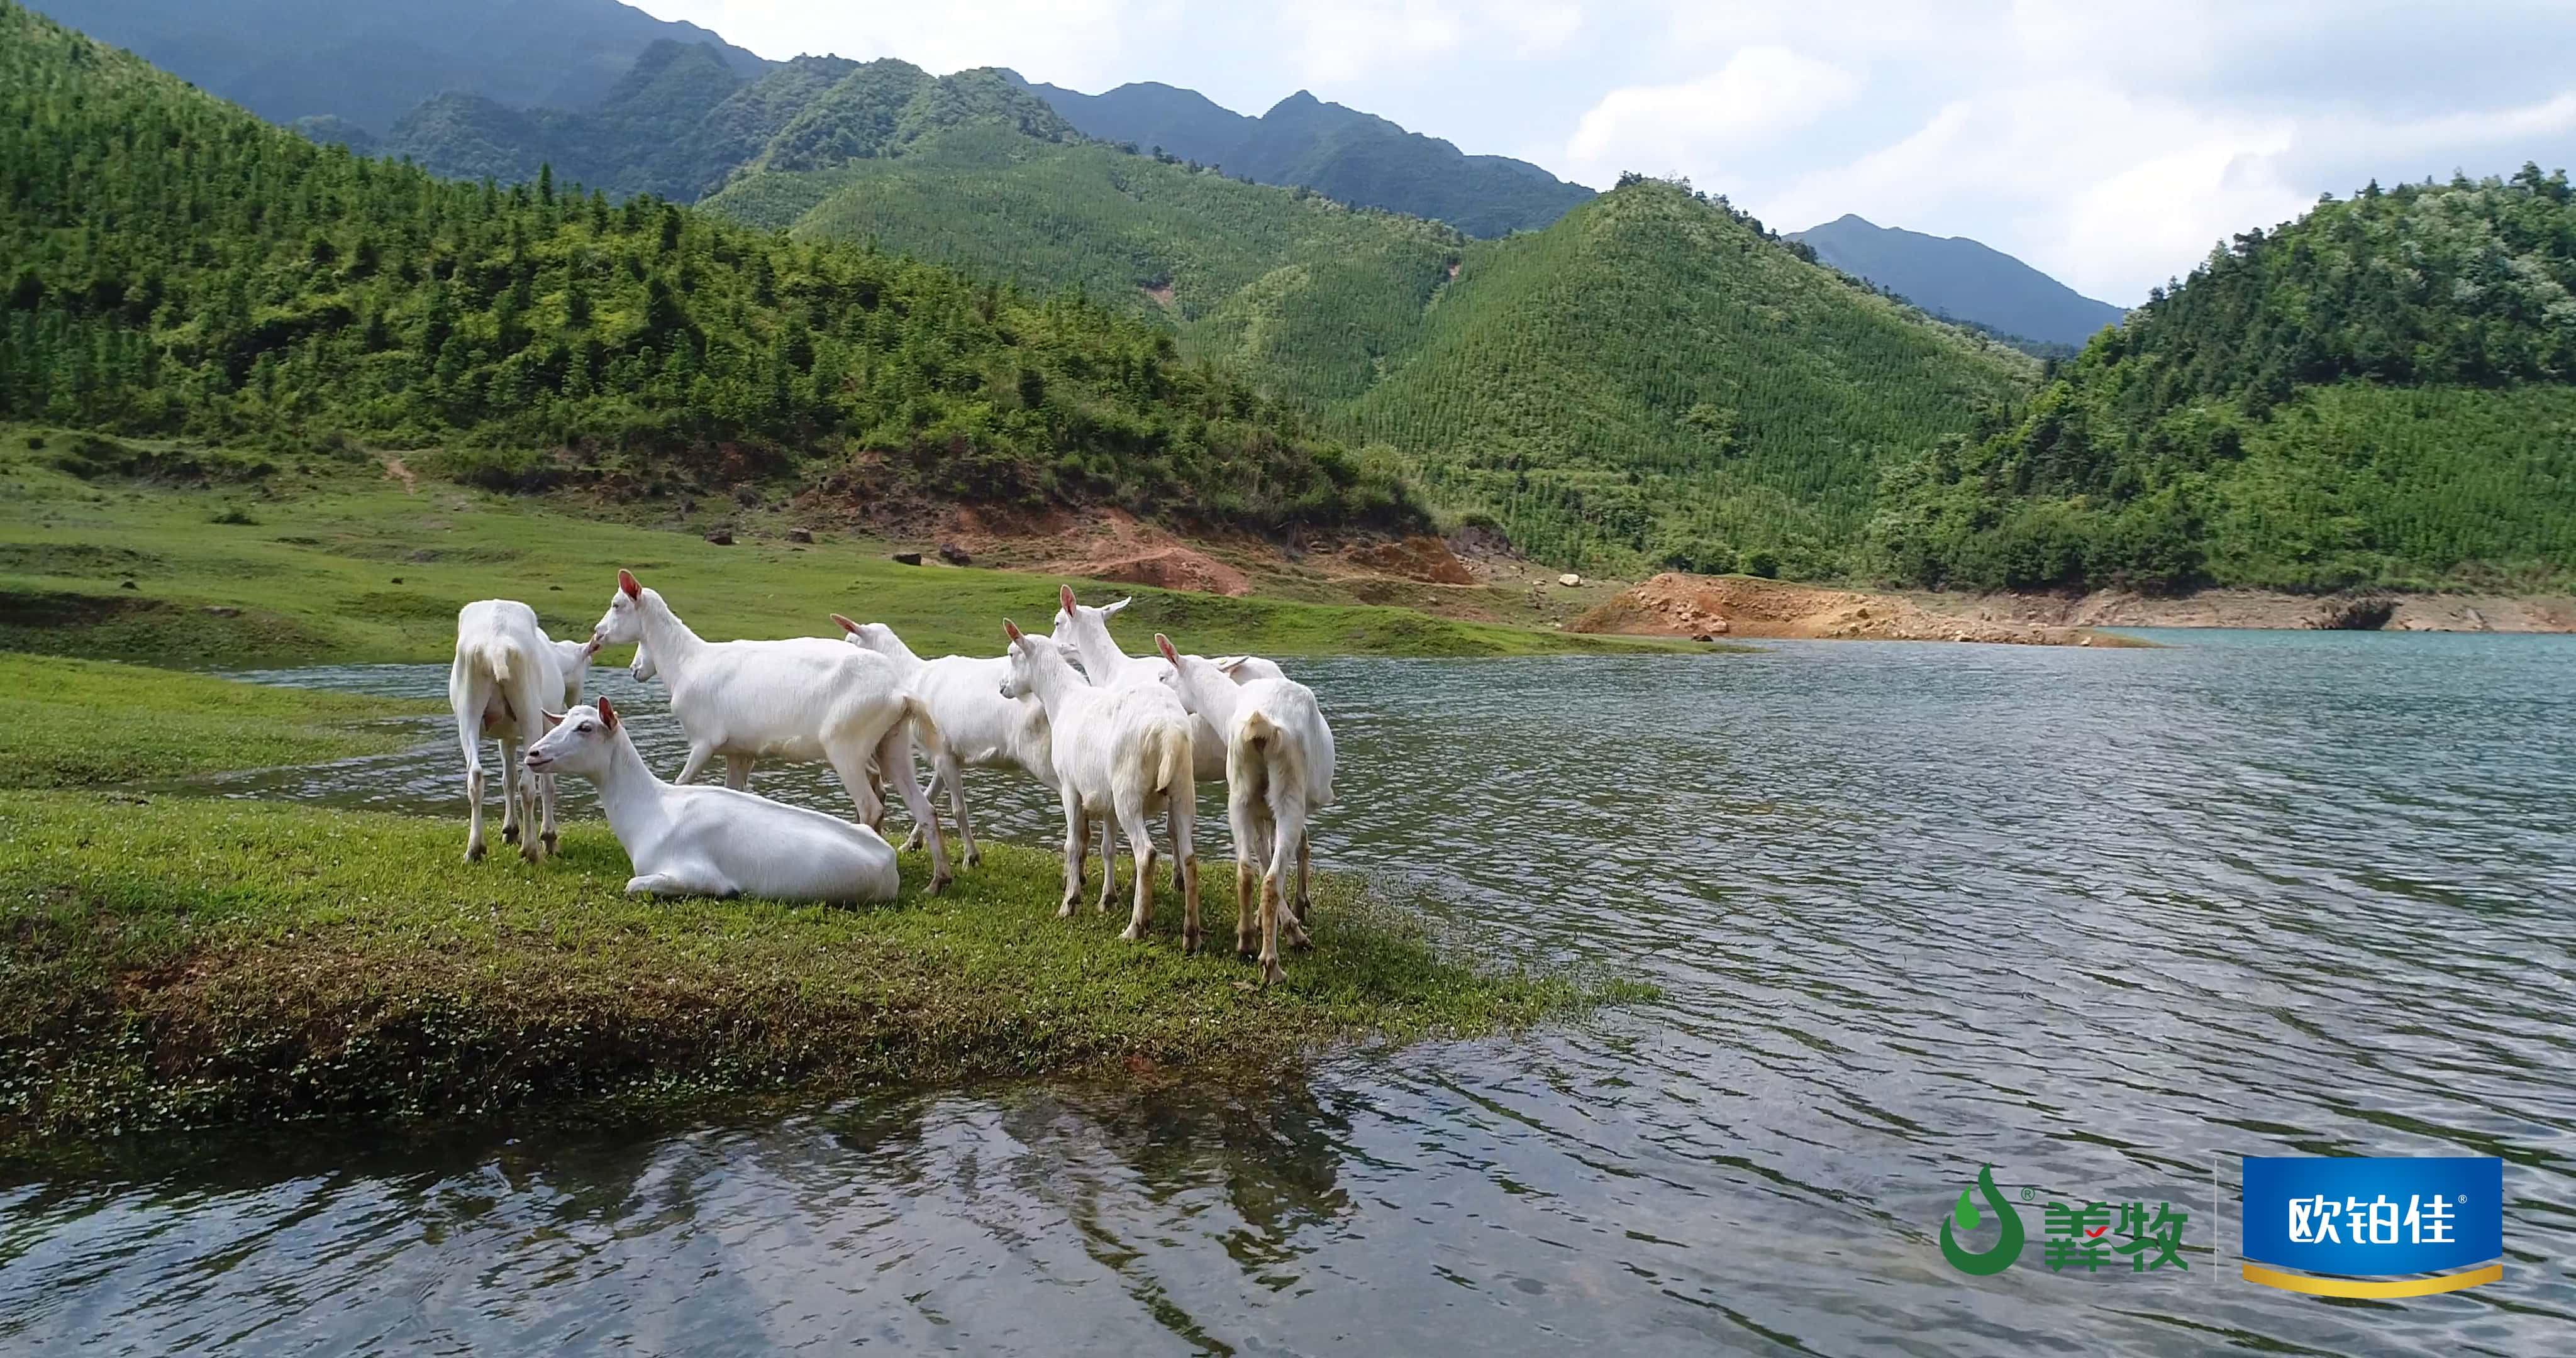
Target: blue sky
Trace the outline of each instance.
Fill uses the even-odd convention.
[[[2345,194],[2365,182],[2576,165],[2576,0],[2403,4],[2380,0],[2169,0],[2156,4],[1989,0],[1852,0],[1796,4],[1674,0],[1306,0],[1291,4],[1181,0],[949,0],[900,6],[840,0],[635,0],[656,16],[694,20],[763,55],[899,56],[939,72],[987,64],[1090,92],[1141,79],[1195,87],[1226,106],[1256,114],[1300,87],[1478,151],[1521,156],[1574,181],[1605,187],[1622,168],[1687,176],[1786,231],[1855,212],[1883,224],[1981,239],[2111,303],[2134,304],[2151,285],[2187,271],[2222,236],[2295,217],[2323,191]]]

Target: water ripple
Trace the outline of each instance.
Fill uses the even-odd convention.
[[[1317,835],[1321,861],[1371,873],[1529,964],[1595,966],[1655,982],[1665,997],[1569,1030],[1331,1060],[1253,1087],[1020,1085],[860,1103],[672,1133],[397,1149],[289,1142],[108,1179],[0,1187],[0,1348],[34,1352],[700,1352],[882,1345],[909,1350],[1827,1352],[2561,1354],[2576,1349],[2576,929],[2576,645],[2563,638],[2235,634],[2155,651],[1789,643],[1756,657],[1457,662],[1331,661],[1298,667],[1326,698],[1344,746],[1341,801]],[[2238,1154],[2469,1153],[2508,1159],[2507,1280],[2463,1294],[2394,1303],[2321,1303],[2225,1277],[2209,1227]],[[1983,1162],[2050,1196],[2166,1200],[2195,1215],[2189,1274],[2057,1276],[2035,1262],[1973,1283],[1941,1263],[1932,1230]],[[427,721],[421,752],[218,780],[224,791],[461,816],[454,759]],[[1048,843],[1052,803],[986,776],[978,819],[991,837]],[[436,697],[440,667],[366,667],[273,678]],[[608,680],[659,767],[681,757],[656,691]],[[814,769],[761,772],[761,791],[838,811],[841,793]]]

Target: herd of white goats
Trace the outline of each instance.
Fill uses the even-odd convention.
[[[898,892],[897,854],[881,835],[884,783],[895,788],[929,845],[935,893],[952,877],[934,795],[946,790],[969,868],[979,863],[961,773],[965,767],[1016,768],[1058,792],[1066,822],[1063,917],[1077,907],[1093,821],[1101,825],[1101,911],[1112,896],[1114,832],[1123,829],[1133,854],[1135,901],[1126,939],[1145,937],[1156,853],[1147,818],[1161,811],[1184,900],[1184,951],[1201,946],[1197,860],[1192,841],[1197,781],[1224,778],[1237,865],[1237,951],[1250,954],[1255,933],[1254,882],[1260,882],[1259,953],[1265,984],[1280,978],[1279,935],[1302,945],[1309,896],[1308,814],[1332,802],[1334,740],[1312,692],[1257,656],[1210,659],[1182,653],[1158,633],[1159,657],[1129,657],[1117,647],[1106,622],[1126,601],[1090,608],[1063,587],[1052,635],[1025,634],[1006,620],[1007,652],[1000,657],[920,659],[888,626],[835,616],[843,639],[705,641],[624,569],[607,611],[587,640],[550,641],[527,604],[491,599],[462,608],[449,684],[472,808],[467,861],[484,855],[482,739],[497,737],[503,756],[503,835],[536,861],[557,843],[555,775],[570,772],[594,782],[609,826],[634,865],[629,893],[882,902]],[[635,644],[634,678],[661,681],[691,749],[674,783],[648,769],[611,701],[580,704],[587,669],[603,647]],[[756,760],[828,762],[857,805],[857,824],[745,791]],[[725,760],[727,787],[687,786],[716,757]],[[932,765],[928,792],[913,779],[916,748]],[[1297,889],[1284,892],[1293,852]]]

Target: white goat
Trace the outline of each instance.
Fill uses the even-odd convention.
[[[885,623],[861,624],[834,613],[848,644],[888,659],[904,683],[929,708],[938,736],[918,743],[933,766],[932,804],[935,814],[937,791],[946,789],[969,867],[981,863],[963,790],[962,768],[1019,768],[1051,787],[1055,782],[1046,712],[1033,696],[1006,700],[999,690],[1008,677],[1008,657],[976,658],[952,655],[928,661],[920,657]],[[910,769],[880,769],[880,777],[909,776]]]
[[[519,747],[543,736],[542,712],[576,690],[597,646],[589,642],[554,642],[545,637],[534,610],[524,603],[498,599],[473,602],[460,609],[448,691],[466,767],[471,821],[465,861],[478,861],[484,856],[483,809],[486,786],[479,748],[487,732],[499,741],[502,755],[503,839],[520,845],[523,858],[537,862],[557,844],[555,789],[551,778],[534,780],[523,789],[519,773]],[[539,822],[541,834],[522,841],[521,804],[524,789],[527,818]],[[567,675],[567,662],[578,666]]]
[[[603,696],[595,707],[575,706],[567,714],[545,714],[551,729],[529,749],[524,759],[531,776],[584,775],[596,785],[604,814],[636,871],[625,891],[667,896],[752,896],[785,900],[844,902],[891,900],[899,891],[896,852],[872,829],[733,789],[677,786],[661,781],[646,765],[611,702]]]
[[[958,771],[964,768],[1018,768],[1052,790],[1057,786],[1044,707],[1031,695],[1005,700],[997,690],[1008,673],[1009,657],[975,658],[952,655],[925,662],[886,623],[859,623],[835,613],[832,617],[849,643],[892,659],[912,690],[931,708],[941,749],[922,748],[935,765],[929,798],[935,810],[941,784],[945,784],[970,867],[981,860],[973,841]],[[1103,912],[1114,889],[1114,819],[1102,816],[1099,854],[1105,867],[1099,903]],[[1070,654],[1070,646],[1033,633],[1032,639]],[[917,824],[903,848],[916,848],[923,832]]]
[[[1305,943],[1304,919],[1309,908],[1307,831],[1310,812],[1332,805],[1335,758],[1334,739],[1310,688],[1283,677],[1235,683],[1216,662],[1178,653],[1167,637],[1157,633],[1156,645],[1173,670],[1171,684],[1186,706],[1215,725],[1227,742],[1229,813],[1237,865],[1237,953],[1251,952],[1251,885],[1261,861],[1260,957],[1265,985],[1284,979],[1278,946],[1289,846],[1297,850],[1297,903],[1288,921],[1292,944]]]
[[[593,635],[605,645],[639,643],[670,694],[670,709],[691,741],[690,752],[674,783],[686,785],[718,754],[727,759],[727,786],[740,791],[757,759],[829,762],[855,804],[861,823],[876,831],[885,811],[869,767],[910,770],[914,730],[936,730],[927,708],[907,690],[886,658],[821,638],[709,643],[680,621],[656,591],[644,589],[629,571],[620,570],[618,589]],[[893,780],[916,823],[927,825],[933,866],[932,892],[942,891],[952,878],[942,834],[920,787],[907,775]]]
[[[564,691],[559,703],[566,709],[581,703],[586,685],[587,671],[603,644],[595,638],[580,640],[555,640],[548,642],[554,652],[563,677]]]
[[[1190,716],[1174,693],[1154,683],[1091,688],[1056,647],[1026,636],[1006,620],[1010,665],[1001,696],[1034,695],[1045,709],[1051,734],[1051,757],[1065,820],[1065,892],[1058,917],[1071,916],[1079,897],[1089,817],[1114,815],[1127,834],[1134,862],[1136,904],[1124,938],[1142,940],[1150,920],[1154,852],[1146,817],[1161,804],[1184,899],[1183,951],[1195,953],[1201,944],[1198,862],[1193,845],[1195,794]]]
[[[1054,621],[1056,635],[1071,639],[1089,680],[1094,686],[1107,687],[1130,683],[1160,683],[1171,671],[1169,664],[1158,656],[1132,657],[1122,652],[1108,630],[1108,619],[1132,604],[1132,596],[1101,607],[1079,606],[1070,587],[1060,585],[1060,609]],[[1202,782],[1222,779],[1225,771],[1224,745],[1217,731],[1203,719],[1194,719],[1195,777]]]

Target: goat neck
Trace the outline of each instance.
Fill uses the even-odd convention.
[[[668,814],[663,809],[663,794],[669,787],[647,765],[621,721],[610,738],[606,764],[592,779],[603,813],[621,844],[633,845],[651,840]]]
[[[649,650],[666,683],[709,645],[675,615],[657,591],[648,588],[642,591],[637,603],[643,636],[641,644]]]

